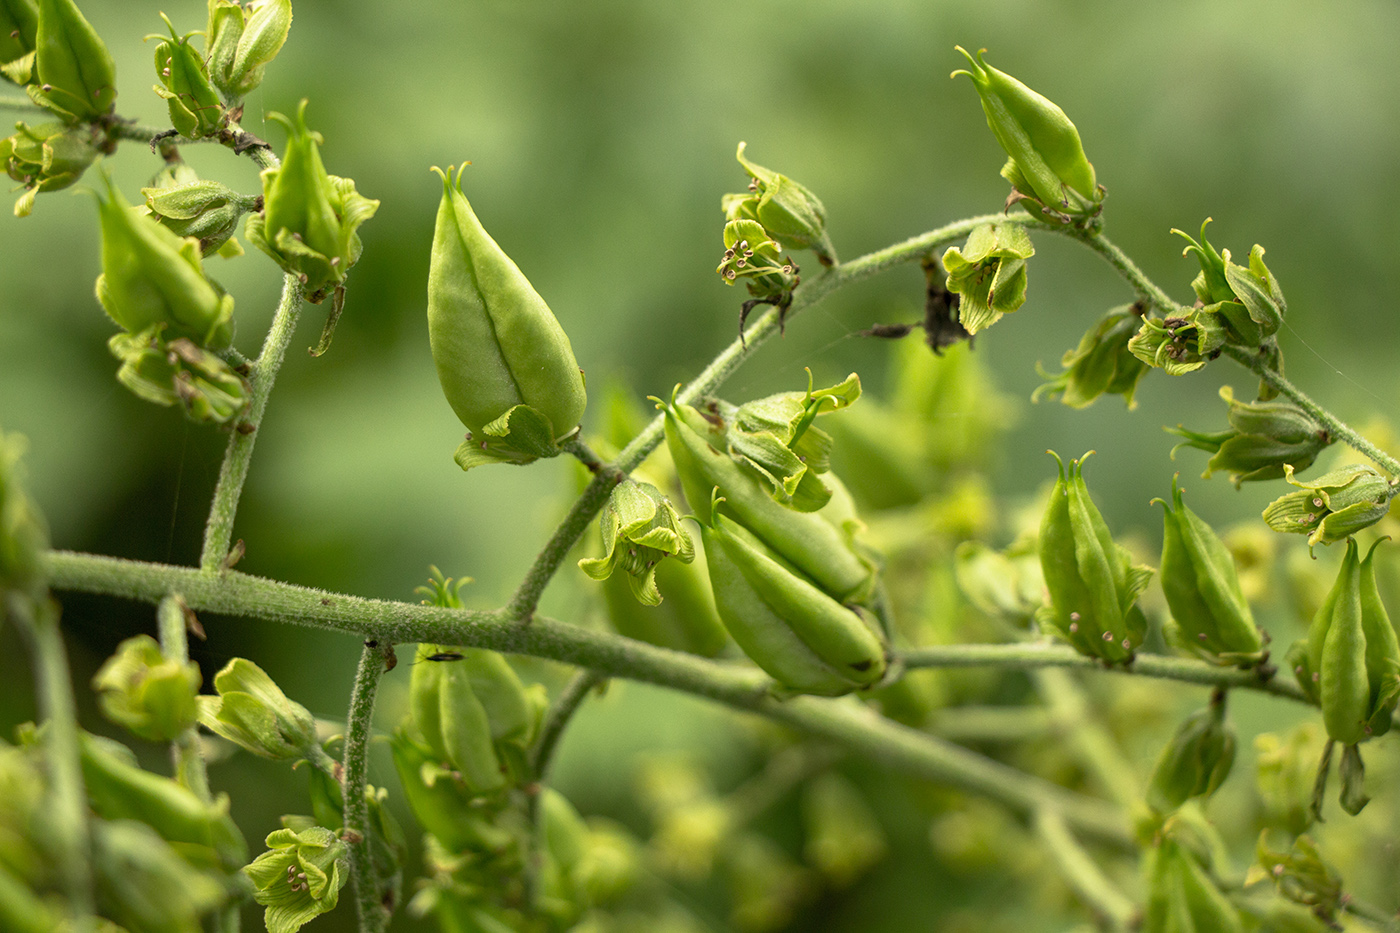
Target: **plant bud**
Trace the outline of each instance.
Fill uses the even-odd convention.
[[[1174,623],[1170,633],[1177,646],[1216,664],[1254,667],[1267,657],[1261,635],[1242,590],[1233,557],[1215,532],[1182,502],[1181,491],[1173,477],[1173,503],[1158,499],[1151,500],[1164,506],[1165,518],[1160,579]]]
[[[799,267],[789,258],[780,258],[781,247],[757,220],[734,219],[726,223],[723,231],[724,253],[716,271],[727,285],[733,285],[740,279],[745,279],[750,294],[759,300],[772,300],[780,304],[786,300],[799,282]]]
[[[229,815],[229,797],[222,795],[212,804],[206,803],[185,786],[170,778],[142,770],[129,749],[117,742],[83,733],[79,742],[83,779],[90,805],[96,814],[107,820],[138,820],[154,829],[163,838],[171,842],[205,847],[211,850],[225,867],[235,869],[246,861],[247,849],[243,837]]]
[[[1039,553],[1049,601],[1036,615],[1041,624],[1050,626],[1083,654],[1113,663],[1130,661],[1146,633],[1146,618],[1134,604],[1154,573],[1151,567],[1132,564],[1128,551],[1113,541],[1102,516],[1089,495],[1082,476],[1082,458],[1072,461],[1067,478],[1061,459],[1054,452],[1060,473],[1040,526]]]
[[[802,817],[806,836],[803,851],[806,861],[815,867],[838,889],[849,887],[884,858],[888,850],[885,835],[878,820],[858,788],[847,779],[835,773],[826,773],[812,780],[802,792]]]
[[[1191,432],[1180,426],[1166,431],[1186,439],[1173,450],[1173,454],[1183,447],[1193,447],[1213,454],[1202,477],[1207,479],[1217,470],[1228,471],[1236,489],[1244,482],[1283,478],[1285,463],[1296,470],[1305,470],[1332,441],[1328,431],[1305,412],[1289,402],[1240,402],[1235,399],[1231,387],[1223,386],[1219,394],[1229,407],[1227,417],[1231,427],[1226,431],[1211,433]]]
[[[625,582],[616,575],[603,582],[603,593],[610,622],[619,634],[666,648],[711,657],[719,653],[727,643],[728,637],[717,612],[702,549],[696,546],[696,560],[690,563],[663,560],[656,567],[656,587],[665,598],[657,605],[643,605],[633,595],[632,576]]]
[[[749,657],[784,686],[795,692],[838,695],[879,682],[886,669],[885,648],[880,638],[858,613],[833,599],[806,579],[752,534],[712,506],[709,523],[702,527],[710,575],[720,616],[732,636]]]
[[[1210,705],[1191,714],[1180,726],[1159,755],[1147,791],[1148,804],[1160,813],[1171,813],[1192,797],[1210,797],[1230,773],[1237,747],[1234,731],[1226,720],[1224,695],[1220,694]]]
[[[1061,360],[1062,372],[1056,376],[1040,371],[1041,376],[1049,380],[1032,392],[1032,401],[1038,401],[1042,395],[1059,394],[1061,402],[1073,408],[1085,408],[1103,394],[1121,394],[1130,410],[1137,407],[1133,397],[1138,384],[1149,368],[1132,353],[1127,345],[1140,328],[1142,306],[1133,303],[1112,309],[1082,338],[1077,348],[1066,352]]]
[[[119,333],[108,340],[109,351],[122,363],[117,379],[136,395],[144,400],[165,406],[180,405],[188,418],[196,422],[225,424],[241,416],[248,404],[249,385],[222,358],[197,346],[186,338],[177,338],[166,343],[161,337],[162,325],[154,325],[136,334]]]
[[[1178,229],[1171,230],[1189,242],[1182,255],[1195,252],[1202,270],[1192,283],[1203,313],[1215,314],[1224,322],[1232,344],[1254,347],[1275,334],[1281,325],[1287,306],[1276,281],[1263,262],[1264,249],[1256,244],[1251,251],[1248,270],[1233,263],[1228,250],[1216,251],[1205,237],[1205,227],[1212,221],[1208,217],[1202,226],[1200,242]]]
[[[1264,522],[1276,532],[1307,534],[1309,547],[1340,541],[1378,522],[1387,515],[1395,489],[1385,476],[1369,466],[1351,465],[1334,470],[1312,480],[1299,481],[1294,478],[1294,466],[1284,463],[1285,480],[1300,489],[1274,500],[1263,512]]]
[[[816,253],[822,265],[829,266],[835,264],[835,253],[825,229],[826,210],[821,202],[809,189],[786,176],[750,162],[744,155],[746,142],[739,142],[736,157],[750,178],[749,195],[725,195],[722,204],[728,221],[747,219],[758,222],[770,238],[781,240],[797,248],[810,248]]]
[[[249,216],[245,229],[247,239],[271,257],[286,272],[299,277],[307,300],[319,304],[332,290],[342,286],[349,271],[361,255],[362,245],[356,229],[375,214],[380,202],[360,196],[353,180],[327,175],[318,150],[323,138],[306,127],[305,114],[307,100],[301,101],[294,121],[279,113],[268,113],[268,117],[282,124],[288,131],[288,143],[280,167],[262,171],[264,211]]]
[[[14,206],[15,217],[24,217],[31,214],[36,194],[66,188],[78,180],[99,154],[99,134],[89,126],[70,126],[60,123],[47,123],[32,127],[20,121],[15,134],[0,141],[0,160],[9,176],[24,187]]]
[[[1058,106],[1009,75],[986,64],[980,49],[975,58],[960,47],[954,47],[966,57],[972,70],[953,71],[952,76],[967,75],[976,86],[989,127],[1010,159],[1002,173],[1016,189],[1012,197],[1038,202],[1046,219],[1081,224],[1092,221],[1100,211],[1104,192],[1097,184],[1093,166],[1087,159],[1076,127]]]
[[[1147,854],[1145,866],[1147,893],[1141,929],[1144,933],[1194,933],[1198,931],[1214,933],[1242,933],[1243,927],[1239,913],[1221,891],[1210,875],[1186,847],[1167,834]]]
[[[1342,880],[1336,869],[1324,861],[1312,839],[1305,835],[1297,836],[1288,852],[1274,851],[1268,844],[1268,830],[1260,834],[1256,850],[1257,865],[1251,868],[1245,884],[1267,878],[1275,884],[1279,893],[1288,900],[1310,908],[1316,916],[1330,923],[1343,904]]]
[[[26,90],[32,100],[70,122],[88,121],[102,117],[111,111],[116,95],[114,62],[105,45],[71,0],[37,0],[34,76]]]
[[[989,223],[974,228],[963,248],[950,247],[941,258],[947,272],[946,289],[960,296],[958,315],[961,324],[972,336],[994,323],[1004,314],[1016,311],[1025,302],[1027,283],[1025,260],[1034,255],[1034,249],[1024,225],[1013,223]]]
[[[454,181],[451,168],[442,175],[444,191],[436,221],[428,289],[428,320],[432,354],[446,399],[469,432],[454,458],[464,470],[490,462],[525,463],[559,454],[557,441],[574,433],[587,404],[584,382],[568,338],[547,305],[512,260],[485,231],[461,191],[461,170]]]
[[[310,920],[335,908],[340,891],[348,880],[348,848],[334,833],[325,827],[313,826],[303,830],[281,829],[269,834],[265,841],[269,849],[243,869],[255,887],[254,900],[266,907],[264,918],[268,933],[293,933]]]
[[[93,822],[93,861],[98,911],[126,929],[162,933],[183,933],[202,929],[201,918],[207,917],[228,900],[226,885],[216,876],[196,869],[169,843],[147,826],[135,821],[121,820]]]
[[[315,722],[309,711],[301,705],[289,699],[265,672],[251,661],[235,657],[214,677],[214,684],[218,697],[199,696],[199,722],[204,726],[222,737],[259,756],[279,760],[294,760],[308,757],[307,751],[316,743]]]
[[[607,580],[618,567],[626,571],[630,588],[637,601],[647,606],[656,606],[663,600],[656,583],[657,565],[667,557],[673,556],[682,563],[693,562],[695,549],[690,537],[680,524],[680,517],[668,498],[652,484],[625,480],[614,488],[598,517],[605,555],[601,558],[586,558],[579,561],[579,567],[594,580]]]
[[[226,248],[242,216],[258,207],[258,198],[241,195],[217,182],[196,180],[176,184],[143,188],[147,209],[157,221],[180,237],[192,237],[198,240],[202,255],[206,256],[217,252],[228,256]]]
[[[9,591],[24,594],[32,600],[43,599],[47,584],[41,557],[49,546],[47,525],[25,489],[25,474],[21,460],[27,448],[27,440],[21,435],[0,433],[0,620],[5,616],[5,594]]]
[[[1140,331],[1128,341],[1128,350],[1140,360],[1155,368],[1161,368],[1169,375],[1181,375],[1200,369],[1207,361],[1217,357],[1226,340],[1224,327],[1215,316],[1192,311],[1185,317],[1171,317],[1164,319],[1144,317]]]
[[[34,0],[0,0],[0,75],[20,86],[26,86],[32,80],[37,35],[38,13]]]
[[[832,492],[816,475],[828,472],[832,439],[828,434],[812,425],[817,415],[850,407],[861,394],[860,378],[853,373],[840,383],[829,388],[812,390],[810,369],[807,392],[786,392],[751,401],[737,407],[717,400],[717,413],[724,430],[724,443],[733,460],[751,468],[769,485],[774,499],[798,511],[813,512],[823,508],[831,500]]]
[[[1283,736],[1267,733],[1256,736],[1256,784],[1263,811],[1263,819],[1268,826],[1279,828],[1293,837],[1305,832],[1311,823],[1310,801],[1319,758],[1322,754],[1324,741],[1321,730],[1315,722],[1304,722]]]
[[[195,700],[201,681],[198,665],[193,662],[180,663],[166,659],[155,639],[143,634],[123,641],[93,678],[92,685],[98,696],[99,706],[106,717],[142,738],[152,741],[170,741],[197,722],[197,705]]]
[[[154,87],[155,92],[167,101],[171,124],[183,136],[192,140],[215,135],[224,125],[225,112],[218,95],[211,85],[204,58],[189,44],[193,33],[178,37],[169,18],[161,14],[170,30],[170,38],[163,38],[155,50],[155,68],[161,83]]]
[[[232,337],[233,299],[204,276],[198,240],[179,237],[133,207],[124,198],[108,177],[104,175],[106,194],[98,193],[102,235],[102,272],[97,281],[97,297],[111,318],[130,333],[137,334],[155,325],[164,325],[170,338],[185,337],[201,347],[218,349],[228,345]]]
[[[210,0],[208,25],[206,31],[207,69],[211,81],[231,106],[260,85],[267,65],[275,58],[287,38],[292,20],[291,0],[251,0],[245,7],[235,0]]]
[[[664,404],[666,439],[689,505],[702,525],[711,523],[712,492],[718,488],[724,513],[738,522],[837,601],[858,603],[868,598],[876,583],[874,562],[855,545],[855,523],[827,521],[826,510],[814,513],[798,512],[775,501],[759,479],[720,450],[724,447],[722,424],[717,426],[691,405]]]

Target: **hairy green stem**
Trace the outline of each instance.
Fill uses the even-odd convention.
[[[57,856],[64,889],[79,929],[90,930],[94,906],[91,829],[88,820],[89,808],[80,765],[79,732],[69,666],[58,622],[59,610],[57,603],[47,598],[37,603],[17,594],[9,595],[8,615],[26,635],[31,649],[39,711],[46,727],[44,753],[48,769],[48,802],[42,824]]]
[[[658,415],[620,452],[608,470],[600,470],[555,531],[508,607],[510,612],[520,619],[529,619],[543,591],[567,553],[598,512],[619,475],[629,474],[660,444],[664,433],[664,416]],[[936,248],[967,236],[976,226],[1006,218],[1003,214],[992,214],[961,220],[827,270],[796,288],[784,319],[789,320],[842,286],[875,276],[899,264],[921,259]],[[675,396],[678,404],[691,403],[717,390],[761,344],[780,331],[780,314],[775,307],[765,312]],[[1026,215],[1011,215],[1015,219],[1049,228]]]
[[[1134,903],[1114,885],[1079,843],[1060,814],[1050,810],[1036,812],[1033,823],[1036,833],[1046,847],[1056,868],[1093,913],[1105,920],[1113,930],[1126,931],[1135,912]]]
[[[284,277],[282,295],[259,357],[252,365],[248,378],[251,387],[249,407],[245,416],[232,432],[221,467],[206,527],[200,565],[204,571],[217,571],[229,555],[234,519],[247,475],[258,432],[275,380],[296,327],[302,299],[301,286],[296,276],[289,274]]]
[[[1050,709],[1064,739],[1086,769],[1120,806],[1130,810],[1141,798],[1142,784],[1132,765],[1097,714],[1087,701],[1082,688],[1066,670],[1054,668],[1043,668],[1033,672],[1033,679],[1042,698]]]
[[[211,574],[192,569],[64,552],[48,552],[46,564],[54,587],[156,602],[172,589],[182,592],[193,609],[347,632],[391,641],[459,644],[545,658],[592,669],[604,675],[648,682],[701,696],[784,723],[798,730],[827,739],[914,776],[988,796],[1027,816],[1042,806],[1057,807],[1076,830],[1125,848],[1133,846],[1124,817],[1116,806],[1084,796],[881,717],[853,700],[827,700],[803,697],[780,701],[771,695],[769,678],[750,667],[721,663],[541,617],[524,626],[503,612],[460,610],[347,596],[254,577],[233,571]]]
[[[208,782],[207,769],[196,726],[191,725],[171,742],[171,752],[176,778],[206,803],[212,803],[212,796]],[[159,639],[164,657],[183,665],[189,661],[187,634],[186,606],[182,597],[177,593],[170,593],[158,606],[157,615]]]
[[[0,95],[0,110],[27,111],[40,111],[44,110],[26,96],[8,95]]]
[[[1134,289],[1140,299],[1147,301],[1169,316],[1184,313],[1188,310],[1175,301],[1162,289],[1149,279],[1135,263],[1118,247],[1101,234],[1084,232],[1073,228],[1046,227],[1046,229],[1065,233],[1080,241],[1107,260]]]
[[[1017,743],[1044,738],[1052,733],[1057,724],[1055,718],[1044,708],[1019,706],[954,706],[936,711],[928,727],[932,733],[950,741],[962,743]]]
[[[1330,437],[1342,441],[1367,457],[1393,476],[1400,476],[1400,461],[1381,450],[1362,435],[1311,399],[1280,373],[1270,368],[1260,356],[1243,348],[1226,345],[1223,349],[1223,353],[1245,366],[1311,416],[1328,431]]]
[[[546,774],[555,749],[567,726],[574,714],[592,690],[607,679],[604,675],[588,669],[577,672],[563,688],[550,707],[530,758],[532,776],[535,781],[542,781]]]
[[[379,683],[385,670],[390,645],[381,639],[370,639],[364,643],[352,691],[345,733],[343,779],[343,819],[344,835],[349,846],[350,866],[361,933],[379,933],[387,928],[390,917],[379,888],[370,838],[371,828],[365,791],[368,773],[368,753],[372,731],[372,720]]]

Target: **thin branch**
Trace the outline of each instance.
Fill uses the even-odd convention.
[[[1329,432],[1330,437],[1344,442],[1373,461],[1393,476],[1400,477],[1400,461],[1381,450],[1359,433],[1313,400],[1282,375],[1269,367],[1258,355],[1241,348],[1227,345],[1223,349],[1223,353],[1249,369],[1311,416]]]
[[[231,434],[219,475],[206,527],[200,567],[206,571],[217,571],[228,557],[235,515],[247,475],[254,446],[271,391],[296,326],[302,299],[300,283],[295,275],[284,276],[282,295],[259,357],[252,365],[248,379],[251,387],[249,408],[245,417]]]
[[[344,835],[349,846],[351,872],[361,933],[379,933],[387,928],[390,917],[379,888],[370,837],[372,831],[365,792],[368,772],[368,750],[372,733],[372,721],[378,687],[386,666],[389,643],[378,639],[365,641],[360,659],[350,701],[344,747],[343,806]]]
[[[25,112],[47,112],[26,96],[0,95],[0,110],[5,110]]]
[[[1148,278],[1142,271],[1122,250],[1101,234],[1084,232],[1070,227],[1047,227],[1046,229],[1065,233],[1080,241],[1107,260],[1134,289],[1138,296],[1156,306],[1164,313],[1170,316],[1184,313],[1188,310],[1172,299],[1167,293]]]
[[[208,782],[207,769],[196,726],[191,725],[171,742],[171,754],[177,779],[191,790],[205,803],[212,803],[212,796]],[[186,606],[182,597],[177,593],[172,593],[160,602],[157,612],[158,631],[162,652],[166,658],[184,666],[189,660],[187,634]]]
[[[1042,698],[1048,705],[1065,741],[1085,768],[1120,806],[1130,810],[1142,797],[1142,783],[1134,768],[1097,714],[1087,701],[1082,688],[1066,670],[1046,668],[1033,672],[1033,679]]]
[[[1094,914],[1104,919],[1114,930],[1127,931],[1136,909],[1132,901],[1120,891],[1104,873],[1080,844],[1059,814],[1049,810],[1043,810],[1036,813],[1033,821],[1036,832],[1048,851],[1052,861],[1063,877]]]
[[[426,642],[458,644],[544,658],[593,669],[604,675],[647,682],[698,695],[781,722],[801,731],[824,738],[911,775],[984,795],[1028,816],[1044,805],[1057,808],[1076,830],[1128,850],[1133,845],[1123,813],[1116,806],[1074,792],[881,717],[860,704],[803,697],[780,701],[769,694],[770,679],[751,667],[721,663],[541,617],[523,626],[505,613],[464,610],[360,598],[276,582],[229,571],[213,574],[191,569],[64,552],[48,552],[46,569],[55,588],[126,597],[154,603],[173,589],[182,592],[193,609],[354,633],[395,642]]]
[[[546,775],[553,753],[569,722],[574,714],[593,689],[605,681],[606,677],[592,670],[582,670],[577,673],[564,687],[549,709],[530,758],[531,770],[535,781],[542,781]]]

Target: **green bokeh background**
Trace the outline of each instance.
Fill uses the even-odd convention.
[[[733,147],[804,182],[824,199],[836,248],[847,259],[1003,202],[1002,160],[969,83],[946,77],[962,62],[951,46],[989,47],[988,59],[1059,102],[1076,122],[1108,195],[1106,232],[1179,298],[1196,270],[1168,228],[1196,229],[1209,214],[1213,241],[1241,256],[1260,241],[1290,301],[1282,340],[1291,376],[1347,420],[1391,410],[1397,398],[1395,298],[1400,282],[1394,207],[1400,197],[1400,7],[1388,0],[1322,4],[1292,0],[1128,4],[1075,0],[681,3],[605,0],[579,5],[517,0],[382,2],[297,0],[290,41],[248,102],[244,126],[282,148],[282,130],[261,117],[308,99],[327,167],[378,200],[332,351],[309,359],[324,311],[308,307],[263,426],[235,534],[248,543],[241,571],[368,596],[408,599],[430,563],[474,579],[471,605],[499,605],[566,506],[574,468],[563,461],[462,473],[450,459],[462,430],[440,395],[427,347],[424,289],[439,182],[427,168],[471,159],[464,187],[483,222],[555,309],[594,388],[619,375],[641,395],[666,393],[733,338],[741,293],[719,282],[720,195],[743,184]],[[59,547],[192,564],[225,438],[138,400],[116,384],[105,342],[114,329],[93,298],[99,243],[91,199],[64,191],[41,197],[30,219],[0,211],[0,426],[29,435],[31,484]],[[1051,475],[1044,449],[1099,451],[1089,478],[1111,523],[1156,537],[1159,518],[1145,503],[1170,485],[1168,423],[1210,428],[1222,420],[1216,389],[1227,381],[1244,397],[1252,381],[1224,363],[1177,381],[1152,373],[1133,413],[1111,398],[1084,412],[1028,402],[1038,360],[1051,367],[1101,312],[1131,295],[1093,254],[1064,240],[1040,237],[1026,307],[977,340],[976,351],[1022,404],[993,481],[1004,494],[1029,492]],[[561,783],[585,812],[626,809],[627,788],[617,766],[648,746],[696,748],[737,774],[753,762],[728,715],[678,697],[622,688],[582,717],[559,758]],[[853,335],[873,323],[916,319],[923,299],[921,275],[912,267],[851,288],[803,315],[751,359],[725,390],[737,400],[802,384],[804,365],[824,379],[856,370],[878,394],[890,348]],[[294,696],[328,719],[341,718],[359,645],[353,639],[214,618],[198,655],[208,675],[238,653],[255,658]],[[145,123],[165,123],[144,34],[159,31],[158,4],[89,0],[80,4],[118,60],[118,113]],[[121,638],[155,626],[149,609],[73,596],[65,609],[80,685]],[[215,783],[241,789],[235,808],[251,839],[275,828],[275,815],[299,808],[300,775],[241,759],[216,770]],[[207,264],[237,299],[238,348],[254,356],[275,304],[280,275],[264,255]],[[1220,523],[1256,513],[1277,491],[1194,480],[1201,458],[1182,455],[1193,507]],[[894,869],[869,897],[894,929],[918,929],[920,866]],[[259,186],[252,163],[211,146],[187,146],[186,156],[203,174],[248,192]],[[33,716],[17,641],[1,633],[4,724]],[[158,159],[134,142],[107,163],[130,198],[158,167]],[[577,572],[567,565],[544,607],[563,619],[583,612]],[[203,4],[163,7],[180,29],[203,28]],[[835,907],[800,929],[867,929]],[[387,682],[383,722],[392,723],[407,676]],[[317,927],[348,930],[348,910]],[[393,782],[380,759],[374,780]]]

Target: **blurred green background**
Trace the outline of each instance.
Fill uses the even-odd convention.
[[[369,224],[333,349],[309,359],[324,309],[308,307],[264,424],[235,533],[248,544],[240,570],[366,596],[408,599],[431,565],[478,581],[464,592],[475,606],[499,605],[567,504],[575,468],[561,461],[462,473],[451,460],[462,429],[440,395],[427,346],[424,287],[439,186],[429,167],[471,159],[464,187],[482,221],[552,305],[594,387],[620,376],[641,396],[667,393],[733,338],[741,293],[719,282],[720,195],[745,183],[732,152],[743,139],[753,160],[794,176],[822,196],[839,254],[851,258],[1003,202],[1002,160],[969,82],[948,80],[960,43],[1059,102],[1076,122],[1108,195],[1106,233],[1179,298],[1197,269],[1168,231],[1213,216],[1212,241],[1242,256],[1259,241],[1290,300],[1282,341],[1290,375],[1343,417],[1363,422],[1400,398],[1394,297],[1400,285],[1394,206],[1400,189],[1400,7],[1389,0],[1326,4],[1290,0],[1126,4],[1087,0],[682,3],[606,0],[574,5],[525,0],[383,2],[297,0],[290,40],[248,103],[244,126],[282,148],[282,130],[261,117],[310,98],[309,123],[325,135],[324,162],[382,205]],[[42,196],[27,220],[0,210],[0,426],[29,435],[31,487],[48,516],[55,546],[149,560],[194,563],[225,436],[140,401],[117,385],[105,342],[114,329],[93,298],[99,243],[91,199],[66,192]],[[1187,453],[1173,466],[1163,423],[1210,429],[1224,420],[1216,389],[1230,382],[1243,398],[1253,382],[1226,362],[1177,380],[1151,373],[1132,413],[1110,398],[1083,412],[1028,401],[1038,360],[1051,369],[1102,311],[1131,294],[1093,254],[1065,240],[1040,237],[1026,307],[978,339],[975,351],[1019,404],[1017,429],[998,456],[992,484],[1001,494],[1026,494],[1051,476],[1047,446],[1068,454],[1098,449],[1089,480],[1112,526],[1157,540],[1160,517],[1145,504],[1183,470],[1194,507],[1219,525],[1257,513],[1278,491],[1195,480],[1204,458]],[[559,758],[561,784],[584,812],[625,810],[628,788],[617,767],[646,747],[689,747],[740,773],[755,755],[726,713],[654,691],[625,687],[583,715]],[[923,279],[915,266],[851,288],[791,322],[786,337],[764,346],[725,389],[735,401],[804,384],[804,365],[824,379],[856,370],[878,394],[890,347],[854,335],[874,323],[917,319]],[[208,676],[234,654],[251,656],[318,715],[341,719],[359,645],[354,639],[214,618],[198,655]],[[146,123],[166,123],[144,34],[159,31],[162,9],[182,31],[204,27],[204,6],[87,0],[80,4],[118,60],[119,114]],[[121,638],[155,626],[148,608],[71,596],[65,610],[80,685]],[[299,809],[299,777],[246,757],[222,766],[215,783],[266,792],[240,795],[235,808],[251,839],[274,829],[276,814]],[[255,252],[207,267],[237,298],[238,348],[254,356],[276,300],[281,274]],[[4,725],[33,716],[17,642],[0,632]],[[259,185],[252,163],[210,145],[183,150],[202,174],[251,193]],[[107,163],[130,198],[160,164],[140,143],[125,144]],[[565,619],[584,612],[578,573],[567,564],[544,609]],[[868,906],[855,918],[833,908],[794,929],[870,929]],[[871,893],[896,929],[917,929],[916,913],[887,907],[899,883]],[[393,723],[406,676],[387,683],[383,721]],[[348,929],[348,911],[317,926]],[[372,781],[393,781],[381,759]],[[919,882],[918,862],[899,871]]]

